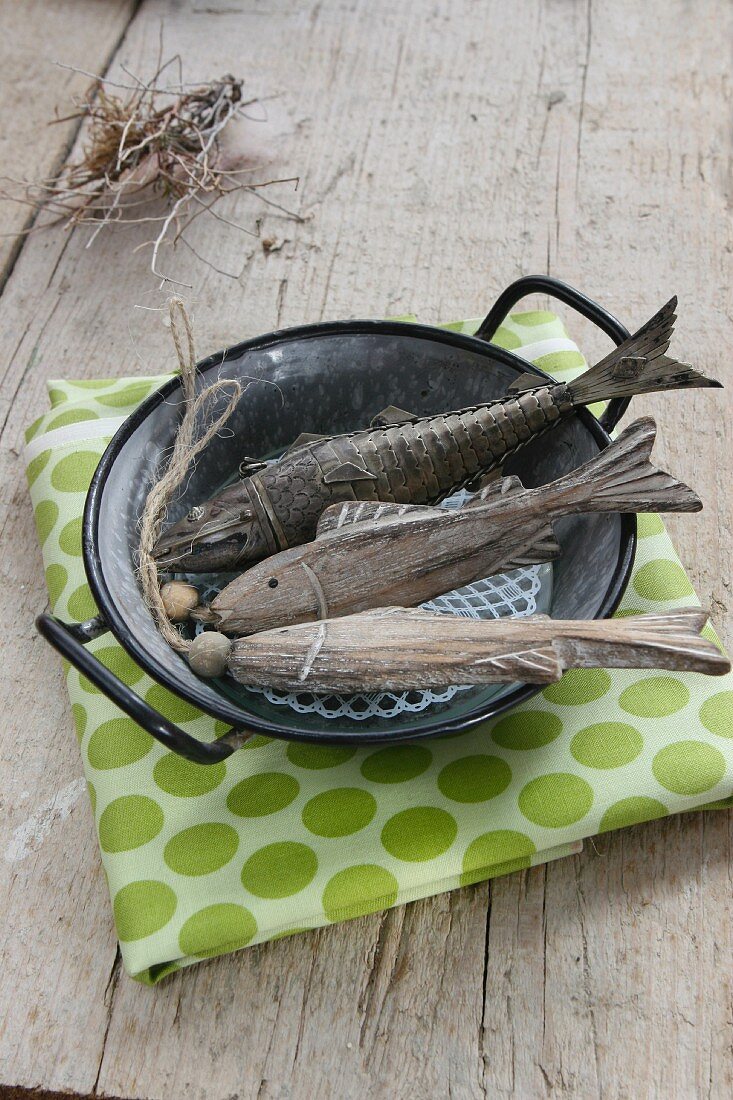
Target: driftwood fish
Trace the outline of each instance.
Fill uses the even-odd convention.
[[[538,383],[536,374],[522,375],[510,389],[522,389],[522,394],[436,416],[410,418],[403,410],[385,410],[399,419],[397,423],[297,445],[273,464],[242,465],[242,479],[195,509],[162,534],[153,552],[161,568],[203,572],[238,569],[314,537],[319,518],[328,506],[341,500],[426,505],[434,504],[497,467],[522,446],[546,431],[578,407],[602,400],[667,389],[721,386],[718,382],[666,356],[675,319],[676,298],[671,300],[651,321],[575,381]]]
[[[557,481],[527,490],[515,475],[491,483],[473,502],[456,511],[428,507],[351,501],[327,507],[319,522],[315,541],[279,553],[250,568],[224,588],[209,607],[193,615],[229,635],[243,635],[292,623],[329,618],[377,607],[415,605],[480,578],[524,564],[549,560],[560,552],[550,522],[564,515],[583,512],[698,511],[703,505],[692,489],[648,462],[657,430],[652,418],[640,418],[594,458]]]
[[[567,668],[609,667],[681,670],[720,675],[730,671],[730,663],[714,643],[699,636],[708,614],[699,608],[683,608],[664,613],[605,620],[553,620],[543,616],[485,621],[435,614],[417,609],[385,608],[327,621],[285,627],[235,640],[229,653],[228,670],[239,682],[253,686],[270,686],[292,691],[332,692],[397,691],[451,685],[522,681],[540,683],[555,682]]]

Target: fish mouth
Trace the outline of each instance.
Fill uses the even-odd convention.
[[[230,554],[233,542],[237,543],[241,552],[245,550],[249,541],[249,537],[240,524],[232,522],[226,524],[210,525],[197,532],[185,533],[176,533],[174,529],[160,535],[153,547],[152,556],[159,566],[185,565],[196,559],[208,556],[217,557],[219,553],[227,547]]]

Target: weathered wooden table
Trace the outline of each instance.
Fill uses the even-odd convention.
[[[133,230],[100,236],[88,251],[85,234],[56,232],[2,242],[1,506],[3,587],[2,822],[4,852],[22,828],[27,857],[2,864],[2,964],[0,968],[0,1079],[8,1096],[30,1089],[143,1098],[309,1097],[729,1097],[733,1088],[730,889],[731,817],[725,813],[695,814],[604,836],[576,858],[194,967],[150,991],[121,975],[112,922],[58,660],[32,630],[46,597],[21,460],[22,430],[45,406],[46,376],[155,371],[173,366],[168,336],[154,311],[165,299],[142,254],[130,255],[147,234]],[[51,64],[56,59],[92,71],[150,73],[163,22],[166,54],[180,51],[191,79],[238,73],[267,106],[268,121],[248,126],[253,161],[269,161],[268,175],[301,177],[298,193],[267,192],[300,215],[296,220],[247,193],[237,203],[236,218],[283,246],[266,254],[258,240],[210,223],[191,241],[237,278],[228,280],[183,251],[163,258],[196,287],[192,294],[201,353],[279,325],[416,310],[427,321],[482,314],[500,289],[519,274],[548,271],[579,285],[631,323],[642,321],[675,290],[682,305],[676,351],[731,384],[733,7],[721,0],[588,3],[486,0],[191,0],[2,0],[2,166],[14,174],[46,172],[61,162],[75,136],[74,122],[46,129],[45,120],[88,80]],[[695,485],[706,502],[702,517],[673,524],[683,559],[729,643],[733,515],[730,486],[733,437],[730,388],[713,421],[699,393],[636,402],[661,421],[659,459]],[[28,211],[3,206],[4,231],[22,230]]]

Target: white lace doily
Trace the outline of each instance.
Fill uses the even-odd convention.
[[[531,615],[537,611],[538,597],[545,584],[550,585],[551,565],[533,565],[483,579],[434,599],[421,605],[425,610],[480,619]],[[471,690],[470,686],[450,686],[443,690],[417,690],[401,693],[366,693],[348,696],[315,694],[307,691],[290,693],[274,688],[250,687],[246,689],[262,694],[271,704],[288,707],[300,714],[316,714],[325,719],[347,718],[359,721],[376,718],[392,718],[403,713],[418,713],[433,705],[447,702],[461,691]],[[461,507],[471,496],[464,489],[444,501],[442,506],[451,509]],[[208,604],[220,590],[213,586],[204,593],[204,599]]]

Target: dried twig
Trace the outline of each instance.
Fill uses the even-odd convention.
[[[160,248],[166,243],[175,245],[195,219],[204,213],[253,237],[259,234],[212,209],[225,196],[238,190],[258,194],[257,188],[298,180],[267,180],[256,184],[250,177],[257,170],[253,167],[237,168],[222,155],[221,136],[233,119],[244,116],[243,109],[258,100],[243,98],[243,82],[229,74],[209,83],[162,85],[160,79],[165,70],[176,64],[181,77],[181,60],[177,55],[163,62],[161,55],[152,78],[146,82],[125,68],[131,83],[116,82],[58,62],[63,67],[93,78],[94,83],[87,95],[75,103],[76,111],[52,123],[77,118],[88,121],[87,137],[80,160],[66,166],[58,176],[31,182],[2,176],[9,188],[0,190],[0,197],[46,212],[48,218],[29,227],[25,233],[59,224],[70,230],[84,223],[93,227],[87,247],[91,246],[101,231],[114,224],[153,224],[155,236],[144,245],[152,248],[151,271],[163,281],[186,286],[159,269]],[[161,197],[166,205],[162,213],[143,213],[140,208]],[[301,216],[259,195],[260,199],[299,220]],[[198,256],[189,241],[183,241]]]

